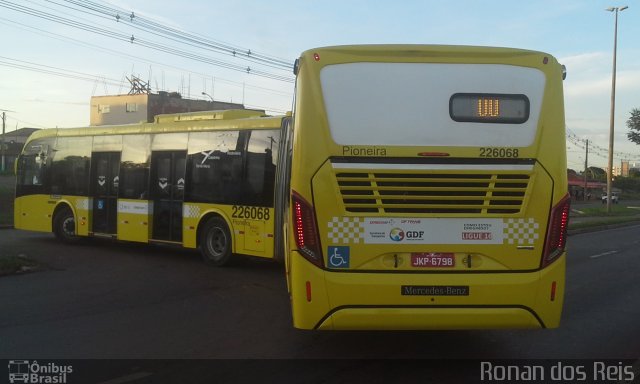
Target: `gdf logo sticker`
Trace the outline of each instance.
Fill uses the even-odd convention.
[[[398,242],[402,241],[405,237],[405,232],[401,229],[396,227],[391,230],[389,235],[391,240]]]

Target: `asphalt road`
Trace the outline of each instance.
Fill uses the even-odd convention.
[[[638,359],[640,355],[640,287],[638,280],[640,269],[640,225],[611,230],[571,236],[568,244],[567,289],[561,328],[552,330],[442,331],[410,332],[316,332],[295,330],[291,325],[289,304],[282,266],[271,262],[249,258],[239,260],[233,267],[217,269],[203,266],[198,254],[175,249],[95,241],[79,246],[65,246],[55,241],[51,235],[6,229],[0,231],[0,255],[25,255],[46,265],[45,269],[34,273],[0,278],[0,358],[59,359],[222,359],[424,359]],[[177,373],[170,369],[159,367],[169,375]]]

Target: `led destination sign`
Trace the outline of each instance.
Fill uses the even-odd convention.
[[[494,123],[517,124],[522,124],[528,120],[530,107],[529,100],[525,95],[519,94],[495,94],[473,93],[456,93],[450,99],[449,108],[450,116],[454,121],[461,122]]]

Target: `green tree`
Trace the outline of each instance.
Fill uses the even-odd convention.
[[[639,145],[640,145],[640,109],[635,108],[630,111],[631,117],[627,120],[626,124],[629,129],[627,136],[629,140]]]
[[[636,178],[629,177],[625,177],[617,176],[613,182],[613,186],[628,192],[629,191],[637,192],[640,191],[640,179]]]
[[[606,173],[604,169],[598,167],[590,166],[592,167],[588,167],[587,171],[588,179],[589,179],[597,181],[606,181]]]

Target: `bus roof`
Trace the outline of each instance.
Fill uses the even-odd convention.
[[[29,137],[28,141],[39,138],[59,136],[78,136],[111,135],[182,132],[197,131],[215,129],[267,129],[280,128],[284,116],[267,116],[263,110],[222,110],[218,111],[206,111],[171,114],[157,115],[154,122],[150,123],[145,122],[122,125],[95,126],[74,128],[55,128],[36,131]]]
[[[507,55],[511,56],[518,55],[550,55],[540,51],[527,50],[515,48],[503,47],[477,46],[451,45],[432,45],[410,44],[372,44],[370,45],[353,45],[331,46],[320,47],[308,50],[302,53],[302,55],[312,54],[324,51],[326,52],[331,51],[367,55],[378,55],[383,56],[387,55],[391,57],[408,53],[429,53],[429,56],[436,56],[439,54],[445,54],[448,56],[462,55],[467,56],[479,53],[495,55]]]
[[[549,54],[539,51],[512,48],[479,46],[437,45],[351,45],[319,47],[302,52],[300,60],[296,61],[293,72],[297,75],[300,65],[305,61],[316,62],[329,64],[353,62],[357,62],[359,57],[365,62],[424,62],[443,63],[471,61],[480,64],[492,64],[496,63],[535,67],[540,69],[554,67],[553,63],[559,65],[555,57]]]

